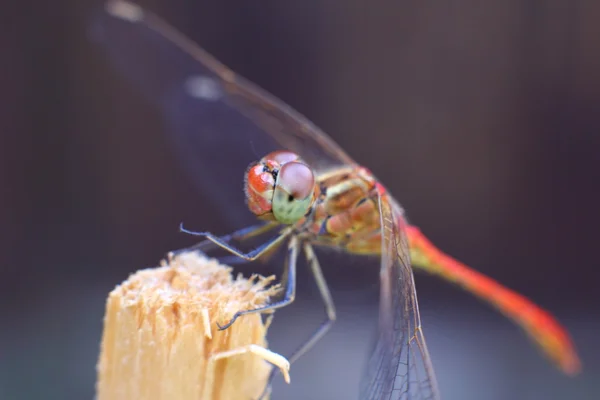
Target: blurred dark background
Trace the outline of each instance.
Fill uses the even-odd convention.
[[[352,157],[375,171],[405,207],[410,218],[441,248],[549,309],[569,328],[583,360],[584,374],[572,379],[565,377],[539,354],[517,327],[468,294],[432,277],[416,276],[425,329],[444,399],[591,399],[600,397],[600,321],[598,239],[600,192],[600,2],[511,0],[484,5],[475,0],[370,2],[366,1],[154,1],[141,2],[171,22],[233,69],[286,101],[328,132]],[[224,234],[219,214],[183,173],[165,137],[160,113],[110,68],[102,53],[86,39],[86,24],[100,2],[63,1],[5,4],[0,15],[1,61],[0,164],[0,399],[92,399],[105,299],[109,291],[136,269],[156,265],[166,251],[190,245],[190,238],[178,233],[178,223]],[[324,268],[338,307],[339,321],[329,335],[308,355],[292,367],[292,385],[276,381],[274,399],[356,399],[356,389],[376,320],[377,272],[339,255],[337,264]],[[323,318],[318,294],[306,269],[301,269],[297,303],[277,313],[270,335],[272,349],[287,355]],[[241,182],[228,184],[237,191]]]

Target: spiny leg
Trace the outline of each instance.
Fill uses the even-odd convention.
[[[309,264],[325,306],[326,318],[308,340],[301,345],[288,359],[291,364],[297,360],[314,346],[328,331],[333,325],[336,319],[336,312],[332,297],[322,272],[320,265],[312,247],[309,243],[304,243],[303,249],[305,254],[306,259]],[[267,394],[270,388],[272,381],[279,370],[273,367],[267,385],[261,397],[262,398]]]
[[[219,238],[208,232],[191,232],[180,226],[180,230],[189,234],[206,237],[208,239],[182,251],[213,249],[218,246],[228,251],[232,254],[244,260],[251,261],[272,250],[293,232],[290,228],[283,230],[280,235],[251,252],[243,253],[228,243],[231,239],[242,240],[260,235],[274,228],[278,224],[265,224],[242,229],[231,234]],[[288,244],[288,250],[281,281],[285,287],[285,291],[281,300],[256,309],[239,311],[235,313],[231,320],[226,324],[222,326],[217,323],[219,330],[224,330],[231,326],[237,318],[243,315],[259,312],[263,313],[270,312],[265,321],[269,326],[273,317],[272,311],[287,306],[295,300],[296,278],[296,269],[299,247],[299,240],[293,235]],[[261,396],[262,399],[268,392],[274,375],[271,371],[266,389]],[[318,276],[324,282],[320,268],[317,263]],[[325,284],[326,296],[331,300],[328,289]],[[287,370],[282,370],[280,365],[270,362],[278,367],[287,375]],[[303,353],[308,349],[298,349]],[[314,259],[314,254],[310,247],[310,254],[312,254]],[[335,312],[333,308],[333,319],[335,319]],[[317,339],[323,336],[320,334]],[[314,343],[309,343],[309,347]],[[290,381],[288,376],[286,381]]]
[[[217,323],[219,330],[224,330],[233,324],[238,317],[248,314],[260,312],[271,312],[275,310],[286,306],[293,302],[295,298],[296,282],[296,266],[299,244],[297,236],[292,236],[288,244],[288,250],[282,278],[282,282],[285,289],[282,299],[259,308],[248,310],[244,310],[236,312],[229,322],[224,325],[220,325]],[[261,254],[265,252],[265,250],[261,250]],[[282,234],[280,238],[285,236]]]
[[[205,237],[207,240],[200,243],[195,247],[198,247],[208,241],[222,248],[232,254],[247,261],[253,261],[277,246],[291,234],[292,230],[289,228],[282,231],[279,235],[263,244],[259,247],[249,252],[245,253],[228,243],[233,234],[222,236],[224,237],[219,237],[209,232],[195,232],[187,230],[180,225],[180,230],[185,233],[192,235]],[[250,228],[245,228],[249,231],[242,230],[245,235],[244,238],[248,238],[257,235],[256,231],[261,231],[260,233],[267,231],[263,226],[258,226],[255,231]]]
[[[263,234],[273,229],[279,225],[274,223],[267,223],[265,224],[259,224],[240,229],[230,234],[219,237],[222,242],[227,243],[232,240],[243,241]],[[218,244],[208,239],[206,239],[192,246],[185,248],[169,252],[168,255],[170,258],[183,252],[198,251],[205,253],[218,247]],[[195,232],[191,232],[183,228],[183,224],[180,224],[180,231],[197,236],[199,233]]]
[[[327,317],[309,339],[309,340],[299,347],[289,358],[291,364],[303,355],[317,342],[323,337],[332,326],[336,319],[336,311],[330,291],[323,275],[321,267],[312,247],[309,243],[304,243],[304,250],[305,256],[310,267],[324,304]]]

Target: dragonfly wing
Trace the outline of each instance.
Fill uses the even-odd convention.
[[[231,191],[219,196],[218,203],[230,213],[240,209],[249,214],[241,205],[245,201],[241,184],[244,172],[250,163],[275,150],[287,149],[297,153],[318,172],[342,165],[354,164],[353,160],[330,138],[307,119],[279,100],[234,73],[163,20],[134,4],[120,0],[109,1],[93,22],[90,31],[92,39],[103,46],[114,68],[141,91],[152,102],[163,111],[169,134],[182,160],[203,194],[223,193],[222,185],[239,188],[236,194]],[[241,182],[238,186],[230,182]],[[240,217],[234,214],[233,219]]]
[[[415,285],[410,260],[410,256],[407,238],[404,228],[405,222],[402,210],[381,189],[379,201],[382,234],[382,249],[380,279],[381,283],[380,294],[380,335],[373,354],[369,362],[367,373],[361,389],[361,400],[440,400],[436,379],[421,326]]]

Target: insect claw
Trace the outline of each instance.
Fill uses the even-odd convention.
[[[220,325],[219,323],[216,323],[220,331],[224,330],[230,327],[236,320],[241,314],[240,312],[236,312],[229,322],[224,325]]]
[[[198,232],[187,230],[187,229],[183,227],[183,222],[181,222],[179,226],[179,231],[184,233],[196,236],[205,236],[208,234],[205,232]]]

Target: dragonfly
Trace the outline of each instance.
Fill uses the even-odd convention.
[[[303,255],[317,285],[324,304],[326,319],[289,359],[292,363],[305,353],[330,329],[336,318],[335,306],[314,248],[334,248],[355,256],[371,256],[380,258],[379,333],[360,388],[359,399],[411,400],[440,399],[440,392],[423,331],[413,273],[414,269],[438,276],[461,287],[490,304],[522,328],[545,355],[565,374],[574,375],[580,371],[581,363],[569,334],[553,316],[524,297],[446,254],[433,245],[416,226],[410,224],[401,205],[371,171],[355,161],[323,131],[282,101],[236,74],[159,17],[126,0],[111,0],[91,23],[90,37],[102,46],[111,65],[162,112],[166,129],[179,157],[202,192],[208,194],[221,191],[224,185],[244,181],[243,187],[215,198],[215,204],[225,210],[224,217],[233,225],[244,226],[220,237],[209,232],[193,232],[181,227],[182,231],[203,237],[199,244],[186,250],[224,249],[242,261],[251,261],[270,256],[276,249],[284,248],[286,257],[281,281],[283,294],[263,308],[239,311],[218,329],[226,329],[245,314],[271,312],[294,302],[297,260]],[[264,243],[249,252],[243,252],[233,244],[272,233]],[[256,162],[256,153],[263,157]]]

